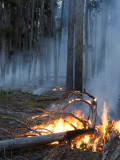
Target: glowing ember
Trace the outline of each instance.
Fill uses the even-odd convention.
[[[114,126],[115,130],[119,132],[120,135],[120,121],[117,122],[116,121]]]
[[[96,152],[99,139],[101,138],[99,137],[95,139],[92,150],[94,152]]]

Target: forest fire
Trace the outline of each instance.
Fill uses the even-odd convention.
[[[98,152],[102,151],[103,146],[109,138],[110,131],[112,131],[114,130],[119,136],[120,132],[120,121],[116,122],[113,119],[112,121],[108,120],[107,115],[108,110],[106,104],[107,103],[104,103],[103,112],[101,118],[101,124],[96,125],[95,128],[95,132],[92,134],[88,135],[88,134],[80,136],[75,137],[77,138],[72,139],[71,144],[71,148],[76,148],[84,150],[89,149],[90,149],[94,152]],[[53,133],[57,133],[61,132],[74,130],[77,129],[83,129],[84,127],[83,123],[73,117],[68,117],[66,118],[60,118],[56,120],[51,120],[49,123],[49,124],[37,126],[37,125],[33,127],[34,129],[41,132],[41,129],[40,130],[36,128],[44,128],[51,131]],[[81,114],[81,111],[75,111],[74,114],[75,116],[80,118],[84,120],[85,120],[84,116],[85,115]],[[90,120],[86,120],[88,122],[88,126],[87,127],[91,125],[91,121]],[[46,134],[48,133],[44,133],[42,134]],[[71,100],[70,104],[72,102]]]
[[[66,143],[70,145],[72,150],[77,148],[81,150],[90,150],[93,152],[99,152],[104,151],[104,147],[106,143],[110,140],[113,134],[119,138],[120,136],[120,121],[116,121],[109,119],[107,113],[108,111],[106,103],[104,103],[103,110],[103,112],[101,118],[98,122],[96,122],[97,112],[97,99],[92,96],[84,91],[85,92],[67,91],[69,90],[64,91],[58,90],[61,92],[67,94],[68,98],[67,101],[68,101],[67,105],[59,107],[59,110],[52,110],[37,108],[37,115],[33,116],[26,120],[26,123],[20,121],[16,119],[11,119],[24,126],[17,136],[15,136],[10,133],[9,132],[2,129],[5,133],[10,135],[13,138],[6,140],[0,141],[0,150],[4,150],[5,147],[8,151],[11,147],[16,149],[17,148],[21,148],[33,146],[38,145],[49,144],[53,145],[62,142],[66,145]],[[80,102],[81,106],[81,102],[88,105],[89,107],[88,117],[85,113],[83,115],[82,110],[75,110],[72,112],[66,112],[67,110],[66,109],[71,105],[75,103],[76,102]],[[85,96],[89,96],[89,100],[85,100],[84,98]],[[75,98],[71,100],[69,100],[70,96],[73,96]],[[84,105],[81,107],[85,107]],[[6,117],[2,118],[6,119]],[[72,108],[74,108],[73,105]]]

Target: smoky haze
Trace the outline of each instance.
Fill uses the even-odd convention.
[[[94,95],[97,99],[98,103],[98,114],[101,114],[103,107],[104,101],[106,101],[108,108],[110,117],[117,117],[120,115],[119,108],[119,100],[120,81],[119,83],[120,75],[120,61],[119,63],[120,57],[120,4],[120,0],[109,0],[106,5],[103,0],[100,4],[99,8],[93,10],[89,9],[88,14],[87,25],[85,19],[86,9],[84,12],[84,31],[83,62],[83,86],[89,93]],[[1,48],[0,59],[0,88],[7,90],[10,88],[13,89],[23,89],[23,91],[31,91],[35,94],[40,94],[46,88],[52,85],[65,85],[66,77],[67,55],[68,29],[68,0],[64,0],[63,16],[61,21],[62,0],[56,0],[57,6],[54,10],[54,17],[55,24],[54,33],[49,33],[50,35],[44,36],[44,50],[42,59],[41,57],[41,52],[37,52],[37,47],[40,48],[40,44],[41,43],[37,44],[38,40],[40,41],[40,32],[37,32],[37,36],[33,38],[34,44],[32,51],[25,48],[25,43],[27,44],[30,42],[24,41],[25,33],[23,35],[23,39],[21,42],[22,46],[21,51],[13,53],[8,53],[4,54]],[[20,17],[19,21],[23,22],[24,20],[25,25],[29,22],[26,21],[26,15]],[[32,28],[31,21],[31,17],[28,16],[30,23],[27,25]],[[38,22],[35,29],[40,29],[40,22]],[[43,83],[40,84],[40,80],[41,76],[43,79]],[[42,65],[42,70],[43,74],[39,71]],[[29,27],[25,27],[27,28],[22,28],[23,31]],[[34,23],[36,24],[36,20],[33,19]],[[30,4],[31,9],[32,8],[32,4]],[[46,18],[45,21],[50,20]],[[34,37],[36,32],[34,30]],[[38,13],[40,9],[38,7]],[[36,14],[39,16],[40,18],[40,14]],[[50,29],[52,30],[54,29],[49,27]],[[5,7],[2,6],[4,10]],[[30,16],[32,13],[30,11]],[[60,24],[62,26],[60,29]],[[51,7],[55,7],[54,5]],[[8,15],[10,14],[8,11]],[[53,26],[53,24],[50,25]]]
[[[95,33],[93,38],[94,40],[96,35],[97,37],[96,41],[92,40],[95,47],[95,51],[89,60],[91,64],[94,63],[94,67],[95,71],[94,76],[88,80],[87,84],[84,86],[90,94],[91,93],[97,97],[98,105],[98,114],[100,115],[102,111],[103,107],[104,101],[107,103],[108,111],[110,117],[119,118],[120,114],[119,109],[119,104],[120,84],[120,61],[119,63],[120,57],[120,28],[119,30],[120,24],[120,16],[119,18],[120,10],[120,4],[119,0],[115,0],[117,1],[111,1],[107,9],[108,22],[107,22],[106,26],[103,26],[104,27],[106,27],[106,33],[102,32],[102,24],[103,16],[106,16],[101,13],[102,14],[97,14],[97,21],[95,25],[96,29],[96,33]],[[104,48],[101,47],[102,40],[102,36],[104,36],[105,44]],[[89,67],[89,73],[91,77],[92,70],[90,66]],[[95,61],[92,61],[93,57],[95,57]],[[100,56],[100,55],[102,55],[102,60]],[[101,54],[104,52],[104,55]],[[105,53],[104,51],[105,48]]]

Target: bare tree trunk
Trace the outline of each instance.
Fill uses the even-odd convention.
[[[44,62],[43,64],[44,50],[44,0],[42,0],[41,4],[40,13],[40,84],[43,84],[43,72],[44,66],[43,68]]]
[[[33,38],[33,28],[34,14],[34,0],[32,2],[32,7],[31,5],[32,11],[32,15],[31,22],[31,26],[30,39],[30,44],[29,55],[29,59],[28,72],[28,80],[30,80],[31,68],[32,55],[33,45],[32,46]]]
[[[4,34],[2,37],[2,43],[1,56],[1,79],[3,79],[4,81],[5,77],[5,66],[6,60],[5,62],[6,56],[5,57],[6,52],[6,48],[5,50],[6,46],[6,39]]]
[[[39,49],[39,45],[40,41],[39,43],[38,33],[38,29],[39,15],[39,8],[37,4],[36,13],[36,25],[35,38],[36,43],[35,44],[35,55],[34,59],[35,59],[34,63],[33,74],[33,80],[36,75],[37,62]]]
[[[2,9],[2,2],[0,2],[0,28],[2,28],[2,16],[3,18]],[[2,42],[1,35],[0,37],[0,54],[1,52],[1,46]],[[0,57],[1,59],[1,55]]]
[[[54,70],[55,82],[57,82],[57,80],[58,72],[57,74],[58,68],[58,59],[57,56],[58,58],[57,54],[58,56],[57,48],[57,42],[56,33],[54,33]]]
[[[102,31],[101,35],[102,33],[101,42],[101,51],[99,63],[99,68],[101,72],[101,68],[102,69],[104,70],[105,64],[105,56],[106,42],[106,37],[107,29],[108,15],[107,4],[107,0],[103,0],[102,3]]]
[[[73,50],[74,46],[74,2],[75,4],[74,0],[69,0],[69,13],[68,28],[68,42],[67,57],[67,72],[66,87],[71,90],[73,89],[73,54],[74,48]]]
[[[75,90],[79,90],[82,91],[82,76],[83,60],[83,18],[84,4],[84,0],[76,0],[76,41],[75,45],[76,43],[75,48]]]
[[[2,43],[1,41],[2,44],[1,53],[2,51],[1,56],[2,54],[1,59],[1,77],[4,81],[5,77],[5,71],[6,57],[6,33],[7,32],[3,31],[2,36]],[[4,28],[8,27],[8,5],[6,1],[4,4],[3,16],[2,27]]]
[[[91,57],[92,61],[92,77],[95,77],[96,75],[96,69],[97,65],[96,64],[97,61],[96,56],[97,58],[96,51],[96,47],[97,33],[97,13],[95,13],[94,16],[93,29],[94,36],[93,34],[94,38],[93,47],[92,45],[93,49],[93,51],[92,55],[95,55]]]
[[[59,36],[58,52],[58,72],[59,70],[60,65],[59,67],[60,63],[59,65],[61,51],[61,47],[62,35],[63,22],[63,18],[64,14],[63,16],[64,9],[64,5],[65,1],[63,0],[62,3],[61,15],[60,22]]]
[[[15,27],[16,28],[15,35],[16,33],[15,38],[15,50],[18,51],[19,43],[19,30],[20,16],[20,1],[22,0],[18,0],[17,3],[17,15]]]
[[[14,54],[12,66],[12,76],[11,83],[15,83],[16,69],[16,64],[17,66],[16,60],[17,56],[17,52],[19,52],[20,46],[20,35],[19,31],[20,19],[20,0],[18,0],[17,3],[17,17],[15,23],[15,32],[14,47]]]
[[[88,76],[88,1],[86,1],[86,5],[85,18],[85,78],[89,77]]]
[[[2,16],[3,18],[2,11],[2,2],[0,2],[0,29],[2,26]],[[1,47],[0,46],[0,48],[1,48]]]

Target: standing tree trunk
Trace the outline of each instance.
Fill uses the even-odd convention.
[[[2,45],[1,48],[2,46],[1,53],[1,79],[3,79],[4,81],[5,77],[5,60],[6,48],[5,50],[6,46],[6,42],[5,35],[2,35],[2,40],[1,38],[2,43]]]
[[[57,82],[58,72],[58,57],[57,59],[58,56],[57,43],[56,33],[54,33],[54,72],[55,80],[55,84]],[[55,28],[54,27],[54,29],[55,29]]]
[[[107,5],[107,0],[102,0],[102,30],[101,37],[102,35],[101,40],[101,51],[99,63],[99,68],[98,68],[100,72],[102,68],[104,72],[102,73],[106,72],[104,71],[105,67],[105,57],[106,59],[105,55],[106,43],[106,38],[107,28],[108,16],[108,12],[107,8],[108,4]]]
[[[0,2],[0,30],[2,27],[2,16],[3,18],[2,11],[2,2]],[[1,39],[1,35],[0,37],[0,47],[2,42]],[[0,48],[0,53],[1,51],[1,46]],[[0,58],[1,58],[1,57],[0,56]]]
[[[2,14],[2,2],[0,2],[0,29],[2,26],[2,19],[3,15]],[[0,39],[1,41],[1,37]]]
[[[17,3],[17,14],[15,24],[16,22],[15,27],[16,28],[15,35],[15,50],[18,51],[19,45],[19,31],[20,33],[19,29],[20,17],[20,5],[21,1],[20,3],[21,0],[18,0]]]
[[[83,18],[84,4],[84,0],[76,0],[76,37],[75,52],[75,90],[81,90],[82,92],[82,74],[83,58]]]
[[[85,67],[84,65],[85,69],[84,71],[85,73],[84,72],[85,76],[85,81],[88,77],[88,1],[86,1],[86,5],[85,18]]]
[[[66,83],[66,87],[71,90],[73,89],[73,59],[74,43],[74,2],[75,4],[74,0],[69,0],[69,12],[68,27],[68,42],[67,57],[67,76]]]
[[[1,47],[1,77],[4,81],[5,77],[5,71],[6,57],[6,35],[8,24],[8,13],[7,15],[8,11],[8,5],[6,1],[4,4],[3,17],[2,22],[2,26],[3,32],[2,33],[2,37],[1,44],[2,42]]]
[[[39,49],[39,42],[38,33],[38,29],[39,15],[39,8],[37,3],[36,10],[36,21],[35,26],[36,24],[35,29],[36,27],[35,36],[35,42],[36,40],[35,47],[35,57],[34,60],[35,58],[34,62],[33,73],[33,80],[36,75],[37,62]]]
[[[17,53],[20,49],[20,33],[19,29],[20,21],[20,0],[18,0],[17,3],[17,11],[16,15],[15,28],[15,33],[14,46],[15,44],[14,49],[14,54],[12,66],[12,74],[11,83],[14,83],[15,82],[16,70],[17,65],[16,61],[17,57]]]
[[[40,84],[43,84],[43,68],[44,70],[43,66],[44,64],[43,63],[44,49],[44,0],[41,1],[40,16]]]
[[[63,13],[64,9],[64,5],[65,1],[63,0],[62,3],[61,13],[60,24],[59,34],[59,38],[58,51],[58,72],[60,67],[59,61],[60,63],[60,59],[61,47],[62,37],[62,33],[63,29],[62,31],[63,27],[63,15],[64,17]]]
[[[30,39],[30,43],[29,56],[29,60],[28,73],[28,80],[30,80],[31,68],[32,55],[33,45],[32,46],[33,38],[33,29],[34,15],[34,0],[32,1],[32,5],[31,9],[32,7],[32,12],[31,25]]]

